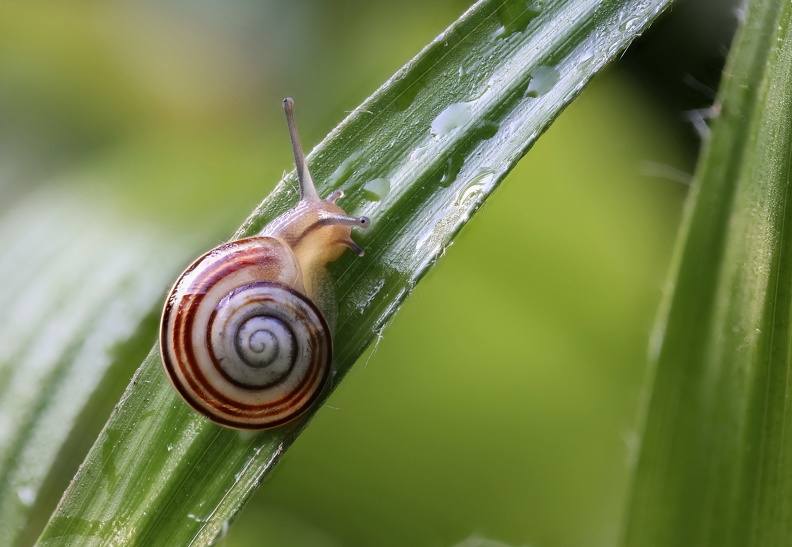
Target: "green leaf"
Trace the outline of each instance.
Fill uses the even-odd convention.
[[[789,211],[792,141],[792,4],[778,0],[756,0],[749,2],[726,69],[716,109],[721,111],[699,165],[676,254],[672,290],[669,294],[655,336],[656,371],[625,538],[625,545],[675,545],[762,546],[787,544],[792,533],[792,451],[788,399],[790,376],[790,308],[792,221]]]
[[[381,331],[427,269],[440,257],[455,234],[564,107],[579,93],[586,83],[652,21],[669,0],[600,2],[595,0],[528,2],[480,1],[344,121],[316,149],[308,160],[322,195],[341,187],[348,193],[343,205],[350,214],[366,214],[373,219],[372,229],[355,237],[368,252],[364,260],[346,256],[332,267],[340,300],[335,362],[336,384]],[[307,422],[257,434],[241,433],[210,424],[185,406],[166,379],[155,347],[133,380],[61,502],[41,538],[43,544],[81,543],[144,544],[207,544],[217,537]],[[235,235],[251,235],[295,202],[294,177],[289,175]]]

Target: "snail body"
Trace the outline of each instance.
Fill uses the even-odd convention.
[[[348,216],[335,202],[344,194],[338,190],[325,199],[319,197],[309,173],[294,122],[292,100],[287,98],[284,102],[300,185],[300,199],[296,206],[273,220],[256,236],[226,243],[199,257],[177,280],[166,302],[160,328],[160,351],[165,369],[173,385],[188,404],[216,423],[239,429],[265,429],[279,426],[298,418],[318,399],[330,379],[332,368],[332,332],[326,317],[332,310],[334,300],[326,265],[340,257],[347,247],[362,256],[363,250],[351,240],[351,227],[368,227],[369,218]]]

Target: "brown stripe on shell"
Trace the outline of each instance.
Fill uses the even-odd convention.
[[[169,362],[166,366],[181,394],[195,409],[217,422],[220,417],[215,414],[209,415],[206,407],[198,402],[202,399],[213,408],[228,415],[248,418],[246,427],[258,429],[264,427],[259,420],[266,415],[279,415],[294,409],[295,414],[286,416],[276,421],[268,420],[265,427],[275,427],[274,423],[285,423],[295,418],[310,406],[313,401],[320,395],[329,378],[329,374],[324,374],[324,378],[319,378],[325,371],[329,372],[331,356],[329,351],[325,365],[310,367],[310,376],[301,383],[299,390],[288,393],[276,400],[260,405],[250,405],[228,399],[224,394],[210,385],[198,368],[189,367],[190,374],[184,373],[184,377],[197,398],[194,400],[193,394],[183,389],[172,372],[174,366]],[[317,317],[321,320],[327,343],[332,344],[325,320],[316,308]],[[241,422],[223,418],[222,423],[236,427],[244,427]],[[181,348],[187,350],[190,355],[194,355],[190,344],[180,344]],[[311,390],[315,391],[304,403],[297,405]],[[189,332],[192,323],[188,320],[187,327],[179,332]],[[191,319],[194,314],[181,314]],[[201,298],[191,299],[194,301],[203,299],[201,294]]]
[[[217,390],[208,380],[198,367],[190,367],[185,370],[191,373],[182,372],[185,378],[192,389],[204,400],[209,404],[211,398],[228,406],[227,412],[234,415],[241,415],[247,412],[261,411],[284,405],[288,406],[288,401],[302,396],[304,392],[310,390],[318,375],[322,372],[324,367],[311,366],[311,377],[299,385],[307,386],[294,395],[288,394],[283,397],[261,405],[251,405],[230,399],[221,391]],[[175,328],[173,339],[183,341],[177,347],[181,349],[184,354],[183,358],[177,360],[180,365],[188,363],[195,363],[196,359],[193,346],[183,333],[189,333],[193,332],[196,313],[190,313],[190,308],[198,308],[206,297],[206,293],[191,296],[190,301],[193,305],[181,307],[178,315],[183,317],[182,323],[175,323],[181,326],[179,330],[180,336],[176,336]],[[316,314],[322,321],[322,332],[326,333],[326,341],[331,344],[329,329],[321,313],[311,301],[299,293],[288,287],[280,285],[311,306]],[[210,353],[213,351],[206,336],[205,340]],[[331,355],[329,353],[327,363],[327,369],[330,365]],[[217,369],[216,359],[212,359]],[[210,405],[215,408],[221,408],[216,405]],[[238,386],[244,389],[250,389],[243,386]]]
[[[261,388],[254,387],[242,383],[229,376],[220,365],[211,342],[211,330],[218,311],[216,307],[210,315],[210,319],[206,327],[205,340],[210,354],[211,360],[217,372],[225,378],[230,383],[242,389],[254,391]],[[311,304],[312,302],[292,289],[282,285],[279,286],[289,290],[297,297]],[[276,382],[266,387],[274,387],[286,381],[288,376]],[[236,291],[244,289],[252,284],[239,287]],[[320,316],[322,315],[314,305],[315,312]],[[251,404],[249,408],[254,408]]]
[[[195,362],[195,353],[190,341],[196,318],[194,312],[202,305],[216,283],[242,269],[251,266],[260,266],[262,261],[273,260],[258,247],[246,248],[254,237],[224,245],[206,254],[190,266],[176,283],[166,303],[161,326],[161,351],[164,365],[173,384],[188,404],[217,423],[242,429],[261,429],[281,425],[295,419],[311,406],[321,394],[329,379],[332,350],[332,342],[326,322],[317,307],[300,293],[284,285],[280,286],[304,301],[320,320],[319,338],[324,338],[327,345],[327,353],[322,366],[311,366],[307,377],[299,384],[297,389],[274,400],[258,405],[229,401],[226,396],[207,383],[207,379],[197,367],[184,367],[187,362]],[[191,287],[180,287],[187,277],[195,272],[200,276],[191,286],[200,289],[198,293],[183,293]],[[221,249],[231,251],[232,261],[218,261],[217,265],[205,262],[214,260]],[[195,271],[201,266],[209,266],[206,272]],[[169,330],[175,344],[167,343]],[[183,381],[177,373],[176,368],[182,370]],[[210,405],[216,412],[205,407]]]
[[[264,404],[252,405],[229,399],[224,393],[214,388],[203,374],[199,368],[190,367],[186,370],[191,374],[184,373],[185,378],[194,392],[205,399],[208,404],[211,398],[228,407],[228,413],[235,415],[242,415],[284,406],[288,409],[291,405],[291,401],[300,399],[316,382],[324,367],[311,367],[311,375],[299,385],[304,386],[297,392],[293,391],[278,399]],[[190,307],[199,307],[206,294],[199,294],[190,299],[192,306],[182,308],[180,315],[183,319],[179,329],[179,336],[174,336],[174,340],[181,340],[182,344],[177,345],[183,351],[185,356],[181,359],[177,358],[180,364],[195,362],[194,350],[186,333],[190,333],[195,328],[193,324],[196,314],[189,312]],[[322,316],[310,301],[287,287],[282,286],[295,294],[313,307],[318,318]],[[328,332],[326,325],[322,317],[323,328]],[[222,408],[217,405],[210,405],[217,409]],[[326,340],[330,340],[329,334]],[[328,355],[328,367],[330,360]]]
[[[192,395],[186,391],[183,385],[178,379],[172,358],[170,344],[167,343],[168,337],[167,328],[173,308],[173,302],[174,298],[169,297],[167,301],[160,327],[160,351],[164,366],[171,382],[183,399],[198,412],[205,414],[205,410],[192,400]]]
[[[188,306],[181,305],[177,311],[177,318],[181,318],[181,322],[174,321],[174,340],[181,340],[181,344],[172,347],[181,349],[184,355],[181,359],[176,355],[177,363],[196,363],[196,357],[189,337],[182,333],[192,333],[197,313],[191,313],[192,309],[200,309],[204,299],[217,282],[245,267],[257,266],[272,258],[261,252],[263,247],[244,248],[248,244],[264,238],[248,238],[227,243],[205,254],[193,263],[176,283],[172,291],[172,296],[180,289],[189,288],[180,286],[183,279],[205,261],[216,258],[222,252],[222,258],[214,268],[201,275],[201,284],[190,286],[189,300],[186,295],[182,298],[192,304]],[[210,396],[215,399],[225,399],[224,395],[216,390],[197,367],[181,368],[187,382],[200,399],[208,402]],[[236,247],[243,248],[231,254],[227,254],[223,251]],[[181,393],[185,392],[182,386],[178,386]],[[229,261],[232,257],[236,258],[233,262]],[[168,339],[163,336],[160,341]],[[162,323],[165,325],[165,315]],[[173,301],[173,296],[168,301]],[[247,257],[253,255],[252,259]],[[169,373],[174,369],[170,368]]]

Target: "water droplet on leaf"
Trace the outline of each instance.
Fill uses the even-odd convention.
[[[391,188],[389,180],[385,178],[377,178],[366,183],[363,188],[365,198],[374,201],[378,201],[388,194]]]

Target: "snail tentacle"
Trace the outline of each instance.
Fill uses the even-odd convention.
[[[345,192],[344,191],[339,189],[331,193],[325,200],[326,202],[330,203],[335,204],[337,200],[343,198],[345,194]]]
[[[302,147],[296,125],[293,109],[293,101],[290,97],[283,100],[283,105],[286,116],[293,152],[300,190],[300,200],[313,201],[320,199],[314,183],[312,179]]]

